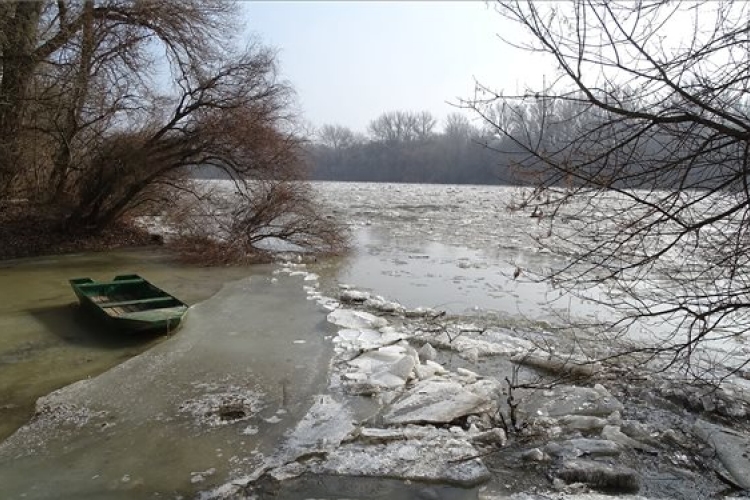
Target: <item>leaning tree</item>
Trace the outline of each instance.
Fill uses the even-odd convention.
[[[557,69],[538,87],[511,96],[482,85],[469,105],[503,138],[503,152],[511,157],[517,172],[538,185],[519,206],[531,206],[537,216],[543,214],[548,230],[538,232],[538,242],[565,256],[565,263],[544,274],[552,284],[616,310],[606,325],[625,349],[609,355],[642,354],[662,367],[678,365],[697,377],[720,376],[743,369],[750,362],[744,348],[750,329],[750,189],[748,185],[750,148],[750,4],[744,2],[676,2],[661,0],[630,2],[579,0],[572,3],[501,1],[496,8],[504,18],[522,26],[529,39],[507,41],[516,47],[544,55]],[[716,360],[729,369],[720,371]]]
[[[138,100],[157,65],[153,54],[165,55],[175,75],[201,68],[217,54],[217,49],[230,43],[225,33],[231,32],[233,3],[221,0],[189,0],[179,4],[163,1],[138,2],[130,0],[70,0],[36,1],[8,1],[0,4],[0,196],[16,193],[31,169],[26,151],[38,147],[40,142],[50,144],[50,167],[43,173],[55,198],[61,194],[69,171],[76,169],[75,148],[80,148],[80,138],[115,113],[139,106]],[[42,134],[30,137],[32,130]]]
[[[233,224],[231,253],[241,258],[256,251],[257,242],[273,238],[290,241],[296,249],[333,250],[344,244],[336,224],[321,215],[309,188],[301,183],[305,176],[301,135],[295,122],[293,89],[278,76],[275,52],[256,41],[239,40],[239,3],[228,0],[188,0],[177,3],[170,0],[51,0],[21,1],[0,2],[0,213],[10,206],[32,213],[54,214],[63,233],[82,232],[96,235],[137,213],[183,213],[186,196],[204,208],[207,193],[194,178],[206,172],[220,172],[235,182],[232,189],[224,190],[235,210],[212,219],[213,225]],[[226,250],[217,234],[202,234],[202,244]],[[210,225],[205,213],[197,214],[203,227]]]

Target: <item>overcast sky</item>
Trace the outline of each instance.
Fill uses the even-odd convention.
[[[507,37],[520,36],[514,27],[503,21],[491,6],[479,1],[448,2],[444,1],[379,2],[349,1],[313,2],[271,2],[248,2],[244,4],[248,31],[256,34],[267,44],[279,49],[281,72],[296,89],[303,117],[313,125],[340,124],[364,133],[369,121],[385,111],[397,110],[430,111],[441,120],[455,109],[446,103],[472,97],[475,78],[496,88],[514,92],[527,81],[541,81],[544,70],[524,53],[506,46],[498,37],[498,32]]]

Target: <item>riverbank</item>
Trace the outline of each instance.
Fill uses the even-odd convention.
[[[484,499],[491,500],[512,498],[571,499],[588,490],[638,492],[640,499],[679,498],[691,500],[713,496],[744,476],[743,460],[726,441],[730,429],[710,425],[711,411],[689,412],[664,397],[661,385],[653,381],[637,387],[617,373],[569,383],[531,371],[523,362],[536,337],[492,324],[485,317],[443,314],[427,307],[409,307],[339,283],[334,294],[324,295],[318,284],[325,266],[287,263],[225,286],[221,293],[193,308],[187,326],[177,335],[116,368],[43,397],[37,404],[37,416],[0,447],[0,475],[4,493],[27,494],[26,498],[74,498],[93,493],[119,499],[154,494],[191,497],[203,492],[202,498],[301,498],[340,498],[338,485],[357,485],[358,491],[393,489],[392,498]],[[54,283],[55,279],[37,273],[72,271],[69,258],[37,259],[27,266],[37,279],[17,281]],[[177,279],[175,269],[165,268],[159,278],[182,296],[214,271]],[[508,417],[508,376],[516,388],[517,424],[503,425],[500,413]],[[48,479],[41,483],[28,481],[42,470]],[[61,475],[59,463],[70,464]]]
[[[142,498],[155,496],[193,498],[201,490],[229,480],[236,469],[249,467],[274,451],[284,431],[304,417],[313,398],[325,388],[331,344],[320,340],[331,333],[314,303],[307,300],[297,280],[274,278],[269,267],[256,266],[249,277],[226,283],[218,293],[192,307],[185,325],[173,336],[96,377],[87,378],[43,397],[37,403],[35,417],[0,445],[0,490],[3,498],[79,498],[89,496],[113,498]],[[195,274],[188,280],[194,288],[203,282]]]
[[[152,234],[130,221],[120,222],[105,230],[98,233],[64,230],[62,217],[46,207],[21,202],[4,204],[0,213],[0,261],[20,258],[73,253],[85,251],[101,251],[117,249],[141,247],[161,244],[162,240],[158,235]]]

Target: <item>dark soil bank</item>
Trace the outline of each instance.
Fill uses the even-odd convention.
[[[159,238],[126,222],[119,223],[101,232],[65,229],[61,215],[50,208],[20,202],[0,204],[0,260],[84,251],[96,251],[152,245],[161,242]]]

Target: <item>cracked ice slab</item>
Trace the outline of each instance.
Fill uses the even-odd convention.
[[[372,349],[390,344],[395,343],[404,338],[404,334],[398,332],[389,327],[379,330],[375,330],[367,328],[359,329],[346,328],[339,330],[334,342],[341,347],[349,349]]]
[[[467,331],[463,332],[459,329],[451,335],[445,332],[438,335],[428,334],[423,334],[418,337],[439,347],[457,352],[463,352],[474,349],[479,357],[502,355],[524,354],[534,349],[535,345],[527,340],[501,331],[491,330],[481,333]],[[472,324],[467,326],[474,328]]]
[[[593,388],[574,386],[561,386],[549,391],[533,391],[528,398],[522,398],[519,411],[530,418],[537,417],[560,417],[568,415],[586,415],[604,417],[609,415],[615,411],[623,411],[623,405],[602,386],[598,384]]]
[[[746,490],[750,490],[750,437],[734,430],[698,419],[694,425],[695,434],[715,449],[720,460],[737,484]]]
[[[495,402],[487,395],[488,391],[483,387],[480,394],[471,390],[457,381],[444,379],[431,378],[419,382],[403,396],[395,401],[382,418],[387,425],[396,425],[412,423],[447,423],[463,416],[491,411]]]
[[[328,314],[327,319],[329,322],[343,328],[354,329],[378,329],[387,326],[388,322],[385,319],[366,312],[341,308],[335,310]]]
[[[480,460],[475,458],[477,451],[467,440],[458,438],[448,431],[440,429],[434,429],[417,440],[397,440],[375,445],[356,443],[346,444],[330,453],[325,461],[312,466],[312,473],[393,478],[428,482],[441,481],[469,487],[483,483],[490,478],[490,472]]]
[[[300,450],[315,449],[324,449],[338,446],[347,435],[354,430],[353,417],[347,407],[338,401],[330,395],[324,394],[316,397],[315,402],[306,414],[289,435],[283,446],[286,454],[292,456]]]
[[[357,393],[369,393],[378,392],[382,389],[396,389],[404,386],[418,363],[418,358],[415,350],[407,345],[390,345],[363,353],[348,362],[350,369],[347,373],[342,374],[342,379],[347,382],[350,389]]]

